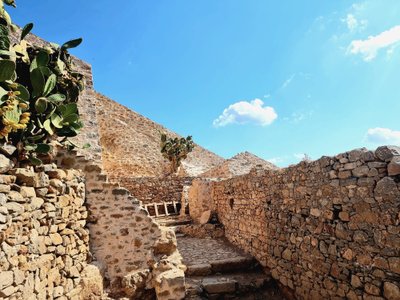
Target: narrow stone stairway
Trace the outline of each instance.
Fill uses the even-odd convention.
[[[270,275],[265,273],[260,265],[250,256],[241,251],[229,243],[225,238],[193,237],[180,233],[179,224],[176,228],[178,245],[179,250],[187,267],[186,276],[186,300],[219,299],[270,300],[279,300],[284,299],[274,281]]]

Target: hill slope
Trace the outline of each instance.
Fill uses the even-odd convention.
[[[102,148],[102,152],[103,164],[106,171],[111,177],[121,177],[161,176],[166,168],[167,164],[160,153],[160,132],[164,132],[171,136],[180,136],[175,133],[143,116],[116,102],[102,95],[97,93],[97,115],[100,131],[100,141]],[[192,153],[189,154],[182,167],[186,176],[196,176],[222,163],[224,159],[198,145],[197,144]]]
[[[278,167],[269,162],[264,160],[253,154],[246,151],[247,152],[240,153],[229,159],[222,162],[219,166],[215,167],[204,173],[200,175],[200,177],[215,178],[229,178],[241,175],[248,174],[250,170],[258,165],[265,169],[273,170],[278,169]]]

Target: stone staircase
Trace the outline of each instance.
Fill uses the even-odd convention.
[[[215,299],[272,300],[279,300],[284,299],[271,275],[262,268],[255,259],[235,247],[224,238],[194,237],[179,233],[179,225],[175,225],[175,229],[178,243],[178,248],[183,258],[183,263],[187,266],[186,275],[186,299],[190,300]]]

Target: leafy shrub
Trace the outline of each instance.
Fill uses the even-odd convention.
[[[184,138],[173,138],[167,137],[167,135],[163,133],[161,136],[161,152],[164,158],[168,159],[171,164],[171,173],[176,173],[180,165],[182,160],[186,159],[188,154],[192,151],[194,147],[194,143],[191,136]]]
[[[32,23],[28,24],[22,29],[19,41],[12,45],[11,31],[18,32],[18,28],[12,23],[10,17],[5,9],[4,4],[15,7],[14,0],[0,0],[0,144],[10,144],[16,147],[16,151],[12,154],[14,159],[19,162],[29,160],[34,164],[40,164],[38,157],[51,151],[51,142],[56,140],[67,146],[74,145],[67,139],[78,134],[83,125],[79,117],[77,106],[78,97],[83,88],[83,75],[74,71],[70,55],[67,50],[76,47],[81,43],[82,39],[71,40],[61,46],[51,43],[43,48],[28,43],[25,38],[33,27]]]

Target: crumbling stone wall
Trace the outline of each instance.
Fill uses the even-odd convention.
[[[374,152],[363,149],[355,150],[332,157],[325,157],[310,163],[303,162],[295,166],[276,171],[254,170],[250,174],[227,180],[213,183],[211,197],[215,204],[218,216],[225,228],[225,234],[229,240],[254,256],[265,266],[271,269],[273,277],[292,290],[299,299],[366,299],[400,299],[400,149],[393,147],[380,147]]]
[[[132,196],[128,190],[108,181],[108,177],[103,172],[101,166],[86,159],[84,155],[78,155],[75,150],[69,153],[60,152],[58,156],[58,164],[65,166],[78,168],[84,171],[86,178],[86,200],[89,212],[90,250],[93,256],[94,262],[100,269],[105,280],[109,283],[106,287],[110,291],[110,295],[116,297],[129,297],[133,299],[145,299],[155,291],[158,299],[183,299],[185,295],[185,279],[184,272],[185,268],[181,261],[182,259],[177,249],[177,244],[174,232],[167,228],[162,227],[151,218],[138,200]]]
[[[85,194],[84,179],[81,172],[71,169],[65,170],[59,169],[54,165],[46,165],[35,168],[22,168],[12,169],[0,176],[0,299],[78,299],[81,293],[85,283],[83,279],[88,270],[87,260],[89,251],[89,234],[86,228],[87,209],[84,204]],[[91,294],[96,295],[93,289]],[[101,281],[97,284],[101,287]]]
[[[167,176],[169,177],[129,177],[111,178],[111,180],[119,183],[130,191],[134,197],[146,204],[164,202],[173,202],[171,201],[181,202],[182,194],[184,187],[191,185],[193,178],[187,177]]]

